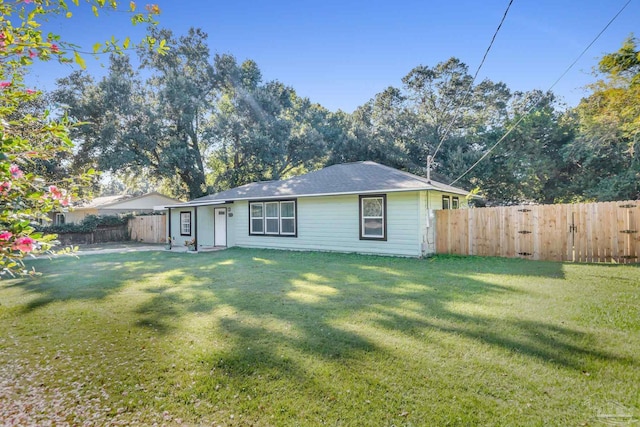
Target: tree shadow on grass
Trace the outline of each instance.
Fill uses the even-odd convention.
[[[136,275],[148,277],[161,273],[166,270],[168,254],[160,252],[140,252],[134,257],[130,254],[114,254],[90,255],[78,257],[68,256],[62,256],[51,259],[40,259],[27,261],[27,265],[32,265],[43,275],[32,278],[17,279],[10,287],[18,287],[35,297],[24,306],[23,311],[29,312],[56,302],[74,300],[100,300],[120,290],[127,281],[136,280]]]
[[[221,307],[229,308],[231,313],[215,316],[211,329],[226,337],[225,350],[214,350],[202,361],[235,377],[258,371],[272,372],[281,370],[280,375],[297,378],[309,374],[300,366],[294,369],[292,360],[283,363],[277,349],[285,348],[318,360],[347,363],[371,352],[393,352],[359,329],[375,328],[381,333],[402,334],[414,339],[417,331],[436,331],[461,337],[570,369],[582,369],[585,358],[620,361],[617,356],[592,348],[593,340],[589,334],[558,325],[537,321],[463,314],[452,310],[451,303],[475,303],[484,298],[506,297],[528,291],[492,283],[482,277],[502,274],[563,279],[562,264],[494,259],[467,260],[456,258],[425,260],[367,257],[354,255],[301,253],[255,250],[230,250],[210,256],[210,264],[198,266],[176,292],[147,290],[153,296],[137,310],[142,317],[140,325],[148,325],[162,333],[171,332],[181,316],[191,313],[213,313]],[[357,324],[349,329],[341,325],[354,319]]]
[[[44,276],[33,278],[23,279],[13,286],[19,287],[28,293],[37,296],[24,306],[24,311],[29,312],[48,305],[54,302],[73,300],[79,300],[102,299],[122,286],[122,281],[112,279],[125,268],[119,263],[111,261],[102,261],[91,263],[90,269],[85,269],[81,259],[61,260],[55,259],[45,266],[44,261],[40,260],[37,266],[38,271],[42,272]],[[64,265],[65,271],[57,270]]]
[[[409,323],[404,316],[387,313],[384,319],[376,322],[378,326],[389,331],[400,331],[413,336],[415,329],[432,330],[463,337],[516,354],[534,358],[543,362],[580,371],[593,359],[604,361],[633,364],[638,362],[630,358],[623,358],[601,350],[596,350],[597,343],[588,333],[544,322],[506,318],[495,318],[476,315],[467,315],[451,312],[435,318],[439,321],[419,320],[413,318]]]
[[[338,389],[357,388],[376,390],[373,395],[352,396],[358,402],[379,398],[378,407],[394,408],[395,403],[385,403],[388,396],[398,396],[402,387],[420,387],[421,372],[410,381],[401,378],[424,364],[411,358],[425,358],[431,347],[440,347],[440,356],[453,341],[458,352],[481,351],[485,346],[490,357],[511,356],[532,360],[541,365],[576,371],[579,375],[597,361],[637,365],[637,361],[620,357],[601,348],[591,334],[555,323],[518,317],[517,310],[503,316],[476,315],[456,310],[461,305],[488,304],[502,300],[535,297],[525,286],[505,286],[493,276],[506,275],[537,279],[563,280],[562,264],[493,259],[479,260],[449,259],[421,260],[366,257],[354,255],[299,253],[250,250],[237,250],[215,255],[208,266],[200,266],[196,277],[184,292],[191,297],[178,300],[164,293],[156,295],[144,305],[150,307],[170,302],[181,305],[180,314],[201,313],[210,315],[210,334],[222,341],[197,356],[199,365],[218,374],[200,376],[191,392],[199,398],[234,406],[229,397],[244,389],[260,394],[263,406],[275,405],[283,411],[291,411],[293,420],[301,414],[295,402],[311,400],[315,408],[323,408],[334,416],[329,407]],[[419,349],[413,356],[403,350],[405,344]],[[179,321],[180,313],[175,319],[159,318],[163,322]],[[226,396],[217,389],[221,386],[230,390]],[[466,343],[475,343],[472,350],[465,350]],[[381,368],[382,380],[372,371]],[[338,411],[348,407],[349,403],[341,403]],[[260,412],[253,406],[247,413]],[[443,336],[449,343],[438,342]]]
[[[430,260],[372,257],[353,255],[232,249],[227,251],[189,256],[182,254],[153,253],[83,257],[62,265],[68,270],[60,273],[52,262],[50,274],[34,281],[22,281],[15,285],[39,295],[25,307],[29,311],[56,301],[79,299],[102,299],[119,290],[129,281],[140,281],[140,289],[148,298],[136,308],[136,326],[150,329],[162,335],[178,332],[182,317],[194,314],[210,316],[212,334],[223,337],[226,345],[203,356],[201,362],[236,378],[258,372],[302,382],[310,374],[300,360],[286,355],[292,353],[330,364],[352,363],[372,352],[390,358],[396,357],[395,351],[370,332],[419,339],[418,332],[431,331],[463,337],[486,345],[571,369],[581,369],[585,358],[620,362],[616,356],[593,348],[591,335],[559,325],[537,321],[464,314],[451,309],[451,304],[475,304],[486,298],[495,301],[502,294],[506,298],[528,291],[498,284],[486,278],[501,274],[537,278],[563,279],[562,264],[498,259],[444,257]]]
[[[136,326],[148,328],[161,334],[167,334],[176,330],[182,317],[189,313],[207,313],[215,307],[211,299],[212,294],[197,283],[198,279],[185,272],[173,272],[164,279],[173,284],[159,286],[153,285],[145,287],[143,291],[152,297],[142,304],[135,311],[139,318],[136,322]]]

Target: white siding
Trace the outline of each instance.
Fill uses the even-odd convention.
[[[106,210],[125,210],[129,211],[152,210],[156,206],[175,204],[177,200],[158,194],[148,194],[143,196],[123,200],[123,201],[111,204],[103,208]]]
[[[214,207],[225,207],[229,209],[227,220],[227,246],[283,249],[332,251],[387,255],[410,256],[421,256],[435,253],[435,210],[442,209],[442,197],[444,193],[433,191],[409,192],[387,193],[387,241],[359,240],[359,195],[308,197],[297,198],[297,237],[249,235],[248,201],[240,201],[227,205],[203,206],[198,208],[198,246],[214,246]],[[171,234],[174,246],[183,246],[185,241],[193,239],[195,235],[195,219],[194,208],[171,208]],[[190,236],[180,236],[180,212],[192,212],[192,232]],[[467,207],[467,201],[463,196],[459,196],[460,208]]]
[[[64,214],[66,223],[80,223],[88,215],[100,215],[102,216],[126,214],[135,212],[139,213],[144,212],[149,213],[153,212],[154,206],[160,206],[164,205],[175,204],[177,200],[158,194],[150,194],[131,200],[127,200],[104,207],[99,207],[85,208],[79,207]]]
[[[171,232],[168,233],[173,239],[172,243],[174,247],[183,247],[185,241],[192,240],[196,235],[195,220],[195,208],[171,208]],[[197,238],[198,248],[214,246],[214,209],[224,207],[231,208],[235,205],[217,205],[213,206],[201,206],[197,208]],[[182,236],[180,232],[180,212],[191,212],[192,227],[190,236]],[[233,246],[231,238],[233,231],[230,224],[232,218],[227,218],[227,238],[228,246]]]
[[[459,208],[468,208],[468,202],[465,196],[458,195],[450,193],[444,193],[436,191],[422,191],[419,198],[420,208],[420,225],[421,255],[433,255],[436,251],[435,242],[436,238],[435,231],[435,215],[434,210],[442,210],[442,196],[445,195],[451,198],[458,197],[459,201]]]
[[[359,195],[353,195],[297,198],[297,219],[298,237],[250,236],[248,232],[248,202],[242,201],[233,204],[233,217],[228,220],[229,238],[229,246],[253,247],[302,250],[318,250],[408,256],[421,256],[421,244],[419,232],[420,213],[418,192],[405,192],[401,193],[387,193],[387,241],[359,240]]]
[[[214,246],[214,206],[205,206],[203,207],[199,207],[197,211],[198,217],[198,228],[197,233],[198,247],[207,246]]]
[[[420,228],[421,250],[421,255],[430,255],[435,253],[435,218],[434,209],[441,209],[442,199],[442,193],[431,191],[422,191],[420,194]]]
[[[183,247],[185,242],[185,241],[192,240],[195,234],[195,226],[194,221],[195,217],[193,208],[171,208],[171,229],[169,234],[172,238],[172,245],[175,247]],[[180,212],[191,212],[191,220],[192,224],[191,229],[191,235],[187,236],[182,236],[180,226]]]
[[[450,200],[454,197],[458,197],[459,201],[459,208],[468,208],[468,202],[466,197],[462,195],[450,193],[444,193],[437,191],[427,191],[428,195],[430,209],[437,210],[442,210],[442,196],[449,196]]]
[[[89,209],[85,210],[76,210],[70,211],[65,213],[65,223],[73,223],[80,224],[84,218],[88,215],[97,215],[98,213],[96,209]]]
[[[238,213],[239,211],[248,209],[246,202],[236,202],[233,204],[220,206],[227,208],[227,247],[238,246],[236,243],[236,236],[240,222],[238,221],[239,217]],[[248,221],[248,215],[246,211],[244,214],[246,220]]]

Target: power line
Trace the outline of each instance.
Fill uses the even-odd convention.
[[[453,124],[458,117],[461,108],[465,103],[470,93],[474,83],[486,59],[504,22],[514,0],[510,0],[500,22],[495,31],[479,65],[476,70],[474,75],[461,102],[457,105],[454,116],[445,130],[431,158],[431,162],[435,158]]]
[[[631,0],[628,0],[622,7],[609,21],[604,27],[596,36],[578,56],[542,95],[538,101],[523,115],[519,119],[485,154],[462,174],[448,185],[453,185],[471,171],[497,147],[520,123],[527,116],[536,108],[544,98],[546,93],[550,92],[556,85],[573,67],[618,17],[631,2]]]

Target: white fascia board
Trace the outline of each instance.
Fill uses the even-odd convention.
[[[161,210],[169,208],[185,208],[205,206],[215,205],[219,205],[229,203],[225,200],[215,200],[211,201],[191,202],[180,203],[182,204],[169,205],[161,206]],[[154,206],[154,211],[156,208]]]
[[[284,194],[278,195],[255,197],[229,198],[222,200],[213,200],[198,202],[187,202],[180,204],[162,206],[159,210],[163,210],[169,208],[185,208],[202,206],[219,205],[225,204],[236,201],[257,200],[270,200],[287,198],[320,197],[348,195],[374,194],[385,193],[420,191],[436,191],[444,193],[459,194],[468,197],[469,193],[465,191],[457,191],[440,189],[432,186],[403,189],[380,189],[364,191],[339,192],[331,193],[303,194],[294,194],[288,195]]]

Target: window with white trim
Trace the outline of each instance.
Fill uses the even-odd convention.
[[[265,212],[266,234],[275,235],[279,235],[279,217],[280,219],[279,210],[279,202],[265,202],[264,204]]]
[[[448,196],[442,196],[442,209],[447,210],[445,209],[450,209],[450,197]]]
[[[294,201],[281,201],[280,204],[280,233],[283,235],[296,235],[296,207]]]
[[[374,195],[370,196],[360,196],[360,240],[386,240],[386,195]]]
[[[453,198],[452,196],[452,209],[458,209],[459,207],[459,198],[454,196]]]
[[[284,236],[297,237],[297,219],[296,200],[278,200],[280,201],[249,202],[249,215],[250,213],[249,235],[255,235]]]
[[[250,203],[250,234],[264,234],[264,208],[263,203]]]
[[[191,212],[180,212],[180,234],[183,236],[190,236],[191,234]]]
[[[66,219],[64,213],[56,213],[55,216],[54,224],[56,225],[60,225],[65,224]]]

